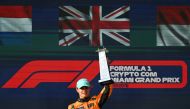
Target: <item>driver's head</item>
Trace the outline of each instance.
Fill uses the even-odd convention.
[[[79,94],[79,98],[83,99],[84,98],[89,97],[90,91],[90,86],[91,86],[89,82],[86,78],[81,78],[83,79],[78,80],[76,86],[76,90],[78,93]]]

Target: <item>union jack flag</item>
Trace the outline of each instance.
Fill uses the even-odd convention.
[[[122,6],[118,8],[114,7],[93,6],[83,7],[82,8],[70,6],[60,6],[59,8],[60,12],[59,19],[59,34],[60,32],[59,46],[69,46],[78,42],[78,40],[83,40],[83,42],[87,42],[89,44],[87,45],[98,46],[113,45],[117,44],[127,46],[131,45],[130,44],[130,39],[129,34],[130,28],[130,24],[128,16],[128,11],[129,13],[130,7],[128,6]],[[114,42],[115,43],[110,43],[110,42]]]

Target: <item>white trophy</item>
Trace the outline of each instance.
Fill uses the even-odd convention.
[[[104,49],[98,49],[97,51],[99,55],[99,62],[100,74],[100,78],[99,83],[103,85],[108,84],[112,84],[113,82],[113,81],[110,76],[108,66],[106,55],[106,50],[107,52],[106,48],[102,48]]]

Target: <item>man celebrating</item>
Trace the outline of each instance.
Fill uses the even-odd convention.
[[[91,86],[89,82],[86,78],[81,78],[83,79],[78,80],[76,87],[76,90],[79,95],[79,96],[78,100],[74,103],[70,104],[68,107],[68,109],[101,109],[103,105],[107,100],[108,99],[112,92],[112,85],[110,84],[105,84],[103,88],[100,93],[96,96],[92,96],[91,98],[90,93],[90,86]]]

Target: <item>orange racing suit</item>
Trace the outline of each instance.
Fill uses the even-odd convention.
[[[111,94],[112,92],[112,84],[108,85],[104,85],[104,87],[101,91],[97,96],[94,96],[83,99],[79,99],[74,103],[70,104],[68,107],[68,109],[101,109],[103,105],[107,100]]]

